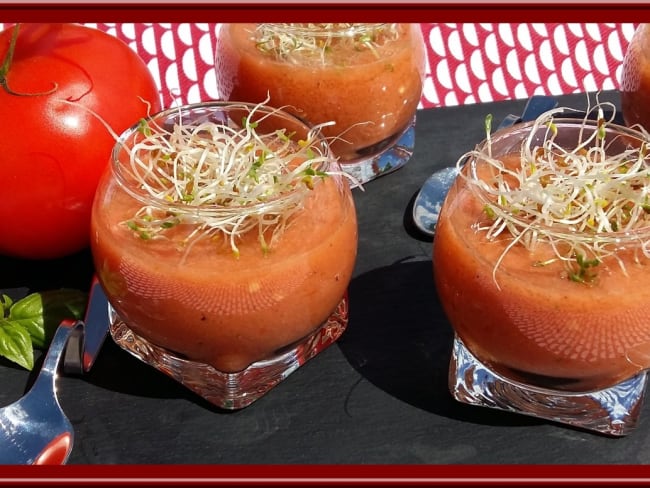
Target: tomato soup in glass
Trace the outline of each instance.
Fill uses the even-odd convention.
[[[450,388],[459,401],[526,413],[612,434],[626,433],[634,422],[650,359],[650,223],[644,188],[650,175],[646,140],[641,133],[604,121],[549,118],[497,132],[470,153],[440,212],[433,248],[434,276],[439,297],[456,335],[450,378]],[[627,404],[632,387],[617,387],[627,381],[640,388]],[[629,415],[623,421],[616,416],[631,404]],[[585,413],[595,409],[593,417]]]
[[[172,109],[153,117],[146,128],[136,127],[122,137],[115,150],[113,165],[105,174],[96,196],[92,221],[92,249],[97,272],[117,318],[110,331],[117,343],[142,359],[183,382],[213,403],[228,409],[246,406],[325,346],[337,339],[347,326],[347,289],[355,262],[357,243],[357,221],[348,181],[329,154],[325,140],[291,115],[268,107],[218,102]],[[183,139],[190,131],[194,131],[192,144]],[[266,147],[257,142],[263,138],[271,140]],[[150,133],[163,133],[152,143]],[[182,150],[175,138],[179,137],[185,141]]]
[[[215,61],[220,98],[258,103],[269,95],[272,105],[280,106],[313,124],[328,124],[322,130],[343,167],[349,169],[395,145],[413,123],[422,92],[425,66],[425,50],[420,24],[267,24],[236,23],[222,25],[219,31]],[[396,151],[413,150],[404,137],[391,156],[398,159]],[[374,165],[386,164],[375,158]],[[360,175],[363,181],[372,176]]]

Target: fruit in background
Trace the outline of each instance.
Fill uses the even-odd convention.
[[[0,180],[3,184],[4,194],[0,204],[0,218],[3,230],[0,239],[0,254],[27,259],[50,259],[62,257],[82,250],[89,245],[90,212],[99,177],[108,163],[115,140],[110,130],[120,133],[146,115],[161,110],[158,86],[143,60],[124,42],[104,32],[78,24],[64,23],[27,23],[9,27],[0,34],[0,117],[3,121],[0,133],[0,145],[3,149],[0,161]]]

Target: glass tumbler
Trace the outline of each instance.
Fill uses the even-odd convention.
[[[113,150],[112,160],[99,184],[92,212],[92,251],[97,274],[113,309],[110,335],[120,347],[176,380],[220,408],[233,409],[246,407],[340,337],[348,323],[347,291],[357,252],[357,220],[347,175],[342,172],[320,132],[282,110],[259,104],[212,102],[172,108],[157,114],[123,132]]]
[[[627,435],[636,426],[646,387],[650,355],[650,227],[648,184],[650,162],[649,141],[643,133],[603,120],[550,118],[495,132],[458,162],[462,170],[443,203],[433,246],[433,270],[438,296],[455,333],[448,384],[453,397],[460,402],[524,414],[611,436]]]
[[[423,86],[426,57],[424,41],[419,24],[382,23],[330,24],[233,23],[220,25],[215,58],[219,98],[257,103],[267,99],[275,106],[280,106],[315,125],[323,124],[322,131],[345,171],[363,183],[402,167],[411,157],[414,146],[414,126]]]

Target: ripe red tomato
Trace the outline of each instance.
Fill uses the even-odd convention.
[[[3,190],[0,200],[0,254],[27,259],[46,259],[63,257],[82,250],[89,245],[90,210],[99,178],[108,163],[115,140],[103,123],[90,112],[80,107],[64,103],[62,99],[78,103],[95,113],[118,134],[149,113],[155,113],[161,109],[158,87],[144,61],[126,44],[110,34],[78,24],[26,24],[20,25],[12,60],[4,76],[0,71],[0,179]],[[14,26],[0,32],[0,69],[7,58]]]

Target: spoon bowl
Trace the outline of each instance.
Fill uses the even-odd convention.
[[[73,427],[60,406],[56,393],[56,385],[59,363],[70,338],[83,333],[83,321],[64,320],[58,327],[52,340],[38,376],[27,394],[12,404],[0,409],[0,464],[17,464],[21,465],[40,464],[65,464],[72,449],[74,438]]]

